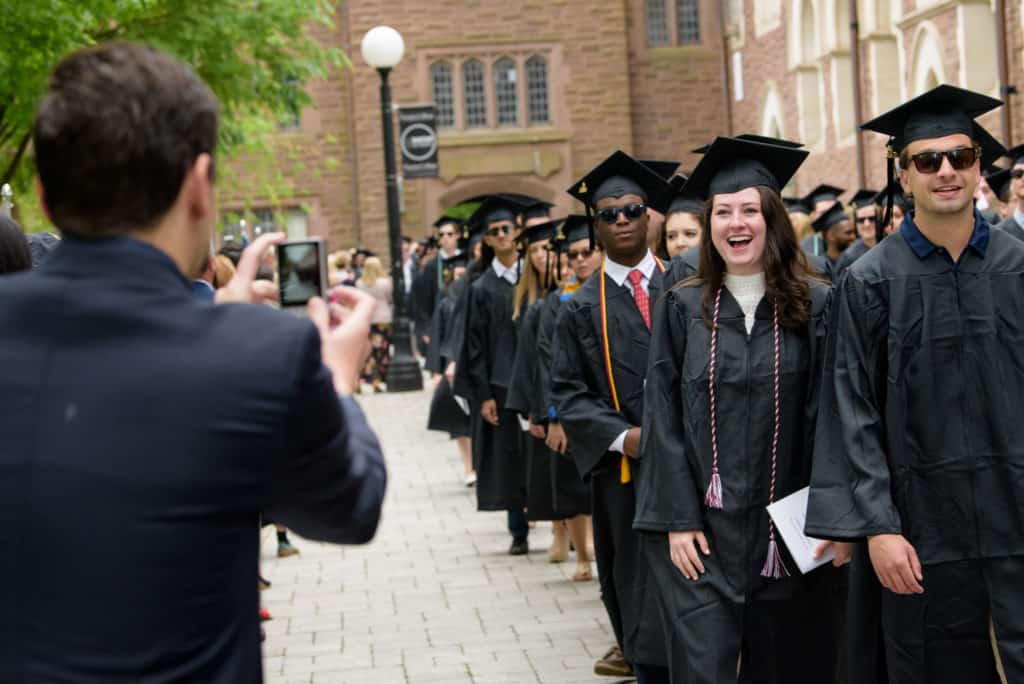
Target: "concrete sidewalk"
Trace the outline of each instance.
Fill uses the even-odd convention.
[[[575,561],[557,565],[546,562],[551,525],[541,522],[531,533],[531,555],[513,558],[506,554],[509,541],[503,513],[477,513],[473,491],[462,486],[458,450],[445,436],[425,431],[428,392],[399,395],[363,395],[362,403],[385,446],[390,481],[383,520],[375,541],[366,547],[334,547],[292,538],[302,554],[278,560],[272,527],[264,531],[263,573],[274,585],[261,595],[274,620],[265,623],[264,668],[268,684],[400,684],[498,684],[615,682],[592,674],[593,663],[614,642],[595,582],[572,583]]]

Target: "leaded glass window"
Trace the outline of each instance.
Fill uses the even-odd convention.
[[[528,110],[528,124],[546,123],[550,122],[548,88],[547,64],[543,57],[533,56],[526,63]]]
[[[494,83],[497,111],[497,121],[499,125],[518,125],[517,70],[515,62],[508,58],[503,58],[496,61],[493,66],[494,76]]]

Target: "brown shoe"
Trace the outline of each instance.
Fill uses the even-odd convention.
[[[625,659],[620,648],[616,645],[611,648],[602,658],[595,663],[594,670],[594,674],[600,676],[629,677],[634,675],[632,666]]]

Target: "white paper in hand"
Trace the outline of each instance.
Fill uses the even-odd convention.
[[[823,541],[805,535],[803,531],[805,526],[809,487],[806,487],[768,506],[767,509],[775,525],[776,529],[803,575],[834,560],[834,551],[831,547],[819,558],[814,558],[815,549]]]

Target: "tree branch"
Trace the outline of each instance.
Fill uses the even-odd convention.
[[[14,157],[0,178],[0,185],[9,183],[23,158],[25,152],[31,139],[31,134],[25,134],[20,142]]]

